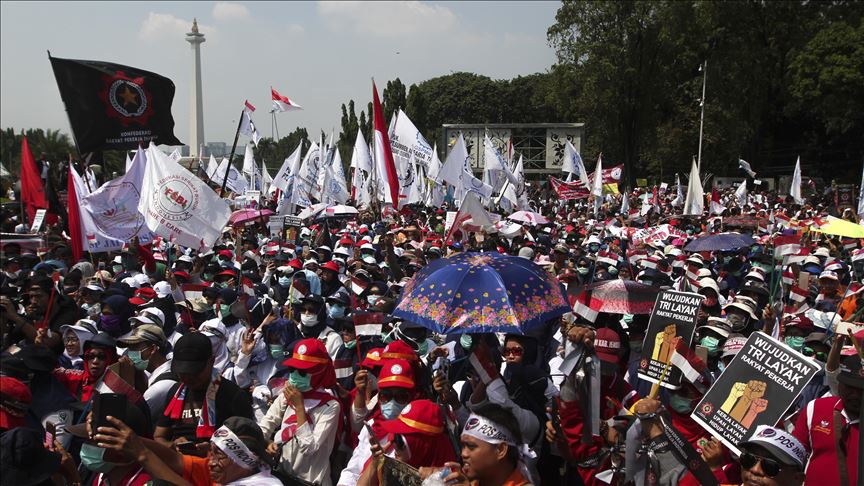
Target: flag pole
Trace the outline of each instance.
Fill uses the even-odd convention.
[[[239,137],[240,129],[242,125],[243,111],[241,111],[241,115],[238,121],[238,125],[235,134],[235,136],[230,154],[229,155],[228,164],[221,186],[220,197],[224,197],[225,190],[226,188],[228,175],[232,166],[233,159]]]
[[[698,147],[697,167],[701,172],[701,160],[703,136],[705,99],[707,74],[707,58],[701,67],[703,72],[703,78],[702,95],[700,103],[701,110],[700,121],[700,127]]]

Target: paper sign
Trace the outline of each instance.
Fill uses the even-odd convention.
[[[30,230],[30,233],[37,233],[40,229],[44,221],[47,211],[46,209],[38,209],[35,214],[33,223]]]
[[[738,444],[750,438],[758,425],[775,425],[820,369],[815,363],[786,345],[760,332],[755,331],[695,408],[691,417],[738,455]]]
[[[660,293],[656,299],[644,340],[642,354],[639,365],[638,374],[639,378],[655,383],[659,383],[665,387],[675,389],[679,388],[682,376],[680,370],[674,366],[670,366],[666,376],[661,383],[661,377],[670,362],[678,340],[684,340],[690,347],[694,337],[698,311],[704,296],[694,293],[667,290]]]

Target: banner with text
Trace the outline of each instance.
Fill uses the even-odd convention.
[[[679,368],[669,365],[678,341],[683,340],[690,346],[694,337],[698,310],[704,297],[700,294],[668,290],[660,293],[657,297],[649,322],[643,345],[643,350],[638,369],[638,377],[671,389],[679,388],[682,376]],[[668,367],[667,375],[661,380],[664,370]]]

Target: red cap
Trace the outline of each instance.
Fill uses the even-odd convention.
[[[135,296],[140,297],[147,300],[151,300],[157,297],[156,291],[150,287],[144,287],[137,289],[134,293]]]
[[[139,306],[147,303],[147,301],[139,297],[134,297],[129,299],[129,303],[134,306]]]
[[[367,234],[369,230],[367,229],[369,228],[362,227],[358,230],[358,234],[364,235],[362,234]]]
[[[601,328],[596,331],[594,342],[594,346],[597,356],[603,361],[614,363],[618,363],[620,359],[621,341],[619,334],[610,328]]]
[[[0,428],[7,429],[11,429],[17,427],[22,427],[26,425],[26,415],[28,407],[32,401],[32,395],[30,389],[20,381],[11,377],[0,377]]]
[[[302,269],[303,265],[301,261],[300,260],[296,258],[290,261],[286,264],[290,267],[295,268],[293,269],[298,270]]]
[[[361,367],[368,368],[373,368],[382,366],[382,360],[381,355],[383,352],[383,348],[371,348],[366,354],[365,358],[360,364]]]
[[[344,246],[353,246],[354,244],[353,240],[350,238],[346,237],[341,239],[338,242],[339,245]]]
[[[323,343],[316,338],[308,338],[298,342],[290,358],[286,359],[282,364],[287,367],[297,369],[306,370],[330,363],[331,359]]]
[[[216,276],[225,276],[236,277],[237,273],[233,270],[227,269],[216,274]]]
[[[403,359],[385,359],[382,363],[382,369],[379,375],[378,384],[378,388],[404,388],[411,389],[415,388],[415,382],[413,376],[413,370],[411,364],[407,361]]]
[[[405,341],[397,340],[386,345],[382,353],[382,358],[387,359],[401,359],[413,362],[419,362],[419,357],[415,351]]]
[[[190,277],[190,275],[188,272],[182,270],[174,272],[174,276],[177,277],[181,277],[187,279],[191,278]]]
[[[339,271],[339,267],[337,263],[333,261],[329,261],[320,266],[320,268],[324,270],[329,270],[338,273]]]
[[[218,251],[218,255],[226,257],[230,259],[233,259],[234,255],[230,250],[225,249]]]
[[[427,399],[413,401],[404,408],[396,419],[384,421],[381,425],[383,430],[389,433],[408,434],[419,433],[429,435],[443,434],[444,429],[443,417],[439,405]]]

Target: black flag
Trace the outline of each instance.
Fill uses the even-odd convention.
[[[174,122],[171,112],[171,106],[175,91],[175,85],[169,78],[133,67],[99,61],[62,59],[49,56],[61,96],[66,107],[78,150],[82,153],[108,149],[120,150],[133,149],[152,141],[157,144],[183,145],[173,134]]]

